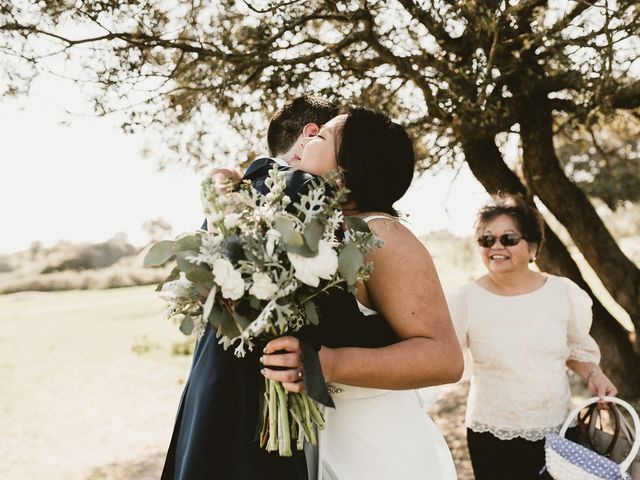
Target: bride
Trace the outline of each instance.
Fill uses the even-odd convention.
[[[402,341],[384,348],[321,348],[319,354],[323,373],[336,408],[325,410],[326,428],[319,434],[318,480],[391,479],[451,480],[457,478],[450,454],[442,435],[422,407],[419,388],[458,381],[462,373],[463,361],[439,280],[430,255],[418,239],[398,221],[392,205],[407,191],[412,179],[415,160],[412,144],[406,132],[385,115],[361,108],[354,108],[328,122],[315,137],[307,139],[299,168],[315,175],[325,175],[339,167],[344,170],[344,181],[350,192],[348,204],[343,206],[344,215],[356,215],[364,219],[374,233],[384,241],[383,246],[370,253],[365,260],[373,262],[374,270],[367,281],[358,285],[356,297],[364,314],[381,313]],[[282,382],[287,391],[303,392],[302,361],[298,339],[289,336],[272,340],[267,346],[262,361],[265,367],[288,367],[282,370],[262,369],[263,376]]]

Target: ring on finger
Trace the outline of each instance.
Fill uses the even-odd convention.
[[[300,371],[299,369],[297,373],[297,377],[300,381],[303,378],[304,374],[302,369]]]

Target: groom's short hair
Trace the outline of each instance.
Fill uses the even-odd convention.
[[[314,123],[320,126],[339,114],[339,107],[324,99],[317,97],[304,95],[288,101],[279,109],[275,113],[271,119],[267,133],[268,145],[271,156],[276,156],[290,150],[296,140],[302,132],[304,126],[309,123]]]

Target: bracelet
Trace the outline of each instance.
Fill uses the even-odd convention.
[[[599,367],[591,370],[588,374],[585,380],[585,381],[588,385],[590,379],[593,374],[601,370],[600,369]]]

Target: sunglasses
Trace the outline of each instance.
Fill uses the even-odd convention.
[[[477,242],[480,247],[486,248],[490,248],[494,246],[497,240],[499,240],[502,246],[506,247],[513,246],[517,245],[524,237],[517,233],[504,233],[503,235],[497,236],[489,234],[485,234],[477,238]]]

